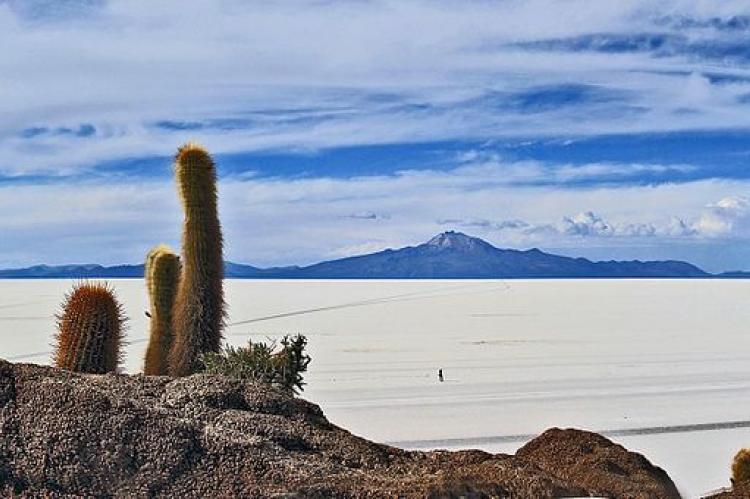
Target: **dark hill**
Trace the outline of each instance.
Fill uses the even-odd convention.
[[[422,245],[394,250],[385,250],[377,253],[325,262],[298,269],[289,277],[314,278],[379,278],[383,279],[436,278],[504,278],[655,277],[706,277],[707,273],[688,263],[676,261],[643,262],[639,261],[611,262],[595,262],[582,258],[573,258],[549,254],[537,249],[523,251],[497,248],[483,240],[455,232],[447,232],[438,235]]]
[[[481,239],[450,231],[440,234],[423,244],[324,262],[304,267],[262,268],[226,262],[226,276],[233,278],[343,279],[427,279],[556,278],[691,278],[712,276],[695,266],[681,261],[610,261],[594,262],[584,258],[574,258],[550,254],[537,249],[526,250],[500,249]],[[0,270],[0,278],[78,278],[95,277],[114,278],[143,276],[143,265],[125,265],[110,267],[95,265],[70,265],[54,267],[41,265],[23,269]]]

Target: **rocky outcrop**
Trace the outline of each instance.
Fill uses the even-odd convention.
[[[680,497],[677,489],[664,470],[653,465],[641,454],[629,452],[623,447],[595,433],[553,428],[547,431],[518,450],[516,456],[532,462],[543,470],[561,478],[567,483],[580,487],[596,495],[647,499],[657,497]]]
[[[550,430],[521,449],[516,456],[494,455],[479,451],[410,452],[361,439],[328,422],[318,406],[263,386],[217,376],[196,375],[179,379],[133,375],[80,375],[48,367],[0,362],[0,495],[40,497],[102,496],[107,497],[277,497],[282,498],[469,497],[543,498],[597,495],[625,498],[673,498],[680,497],[668,476],[645,459],[597,435],[575,430]]]

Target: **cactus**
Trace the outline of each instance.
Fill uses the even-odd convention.
[[[169,356],[170,375],[179,376],[188,375],[200,369],[200,358],[203,353],[219,352],[225,319],[223,289],[223,242],[217,210],[216,175],[215,165],[206,150],[195,144],[189,143],[179,149],[175,159],[175,176],[185,215],[182,239],[182,269],[174,306],[173,325],[175,340]]]
[[[732,465],[732,483],[736,486],[750,487],[750,449],[741,449],[735,456]]]
[[[113,289],[107,283],[92,283],[84,282],[75,286],[71,292],[66,296],[62,311],[57,317],[58,330],[53,361],[57,367],[76,372],[100,374],[116,371],[121,361],[121,346],[123,339],[125,318],[122,309],[115,296]]]
[[[180,268],[180,259],[170,248],[164,245],[158,245],[148,253],[145,264],[145,279],[150,301],[150,326],[149,343],[146,350],[144,366],[144,374],[149,375],[168,375],[168,357],[174,338],[172,325],[173,311],[173,306],[179,280]]]

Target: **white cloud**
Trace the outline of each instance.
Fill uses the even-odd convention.
[[[692,106],[701,105],[710,102],[713,96],[715,91],[709,79],[697,72],[692,72],[689,77],[688,77],[681,96],[684,100],[685,106]]]
[[[731,216],[738,216],[746,214],[750,205],[750,200],[744,196],[730,196],[721,199],[716,204],[709,205],[709,208],[715,209]]]
[[[747,63],[679,54],[605,53],[520,48],[522,43],[606,33],[625,36],[650,31],[680,35],[709,44],[735,36],[706,26],[678,26],[663,22],[665,17],[703,20],[750,13],[747,2],[732,1],[704,3],[685,0],[656,3],[647,1],[547,0],[492,2],[427,1],[301,2],[175,1],[114,0],[109,2],[73,2],[65,12],[41,15],[50,2],[0,2],[0,115],[1,175],[65,174],[108,160],[165,154],[164,143],[174,146],[195,134],[217,153],[277,148],[308,148],[454,138],[486,138],[519,135],[621,133],[749,126],[750,115],[736,99],[750,91],[749,82],[711,83],[705,73],[750,77]],[[553,106],[531,113],[522,109],[497,109],[480,98],[487,95],[505,96],[570,82],[589,86],[593,91],[614,92],[623,98],[617,102],[595,99],[572,106]],[[227,119],[251,119],[249,126],[230,129],[168,130],[152,127],[159,120],[202,122]],[[97,132],[90,136],[48,135],[23,138],[18,133],[31,127],[77,128],[91,123]]]
[[[437,221],[441,225],[501,232],[505,235],[535,236],[540,235],[556,238],[556,244],[560,244],[559,236],[575,238],[628,238],[632,239],[649,238],[671,239],[676,238],[696,240],[722,238],[734,238],[745,239],[750,238],[750,200],[743,196],[730,196],[708,204],[693,219],[688,221],[676,215],[665,217],[665,213],[644,213],[639,216],[652,219],[648,221],[640,221],[627,219],[614,221],[607,219],[592,211],[583,211],[571,216],[564,216],[559,221],[533,222],[518,219],[497,221],[482,219],[446,219]]]
[[[749,221],[748,218],[748,213],[750,206],[750,202],[747,197],[741,196],[731,196],[723,198],[714,204],[709,204],[705,211],[695,223],[694,228],[697,233],[710,237],[723,236],[729,235],[741,225],[747,225]]]
[[[566,217],[563,219],[561,232],[566,235],[583,236],[609,236],[614,235],[615,231],[614,227],[600,217],[590,211],[586,211],[578,214],[572,217]]]
[[[665,235],[674,237],[691,236],[698,234],[697,229],[693,225],[686,222],[682,219],[676,216],[672,216],[669,221],[665,229]]]

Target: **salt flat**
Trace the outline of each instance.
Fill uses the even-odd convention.
[[[750,442],[750,280],[347,281],[270,281],[228,280],[227,293],[230,315],[227,339],[235,344],[298,332],[308,335],[312,360],[305,397],[321,405],[330,420],[364,437],[414,448],[449,448],[476,447],[498,452],[513,452],[525,438],[551,426],[570,426],[611,432],[613,439],[643,453],[668,471],[688,498],[728,484],[729,462],[738,448]],[[48,362],[54,323],[53,316],[71,280],[0,280],[0,357],[16,361]],[[113,280],[130,318],[126,366],[129,372],[139,372],[147,328],[145,288],[140,280]],[[443,368],[446,382],[438,382],[437,370]]]

